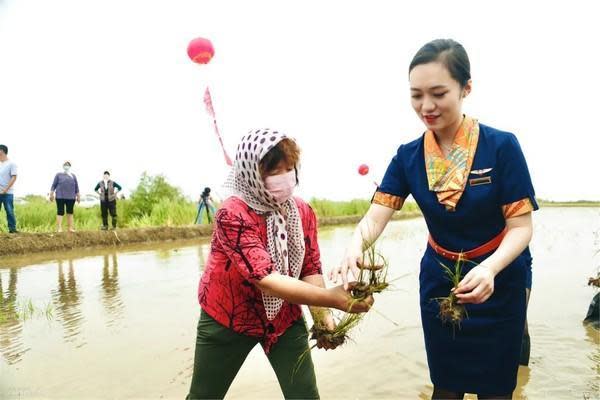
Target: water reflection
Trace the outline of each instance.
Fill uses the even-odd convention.
[[[177,252],[179,250],[175,249],[164,248],[159,250],[155,253],[158,259],[163,261],[167,261],[172,257],[173,253],[173,252]]]
[[[124,305],[120,295],[117,253],[103,255],[103,263],[101,289],[101,297],[104,307],[110,318],[107,322],[107,326],[113,326],[116,322],[122,318]],[[110,266],[112,260],[112,268]]]
[[[518,372],[517,384],[515,389],[513,393],[513,398],[516,399],[524,400],[528,398],[525,390],[530,380],[531,373],[531,369],[528,367],[520,366]],[[429,384],[424,384],[421,388],[418,394],[417,398],[421,400],[430,400],[433,392],[433,385]],[[473,400],[477,399],[477,395],[466,393],[464,399],[467,400]]]
[[[107,327],[118,327],[126,322],[126,307],[124,297],[122,275],[119,266],[119,253],[112,249],[97,252],[95,257],[89,257],[89,251],[75,251],[62,253],[59,260],[55,255],[41,255],[14,257],[0,260],[1,265],[0,272],[0,357],[9,365],[26,363],[25,353],[32,349],[24,346],[29,342],[25,334],[27,325],[36,326],[35,322],[29,319],[44,318],[44,313],[48,304],[50,312],[50,325],[62,328],[63,342],[76,349],[88,344],[85,333],[91,324],[100,324]],[[181,247],[188,242],[130,246],[130,251],[142,251],[136,255],[141,260],[149,254],[158,259],[160,265],[176,265],[170,261],[176,256],[186,260],[189,255],[180,255]],[[193,266],[202,272],[210,247],[210,243],[202,243],[193,249],[195,261]],[[30,300],[35,308],[34,315],[25,320],[14,316],[23,312]],[[27,266],[37,262],[40,268],[35,273],[36,278],[32,279]],[[91,311],[99,306],[100,313]],[[193,281],[198,278],[195,273]]]
[[[528,366],[520,366],[518,372],[517,385],[513,394],[513,398],[518,399],[526,399],[528,398],[526,394],[526,389],[531,377],[531,368]]]
[[[205,268],[207,258],[210,251],[210,243],[208,244],[199,245],[197,249],[198,249],[199,265],[199,272],[203,272]]]
[[[19,311],[17,301],[17,268],[14,267],[9,270],[6,293],[3,285],[2,274],[0,274],[0,313],[2,316],[0,319],[0,352],[9,365],[15,364],[21,360],[24,353],[30,349],[24,347],[22,336],[23,326],[23,322],[21,318],[14,318]]]
[[[587,336],[586,341],[592,344],[591,348],[592,350],[588,357],[591,362],[592,362],[591,367],[594,372],[593,377],[587,384],[589,389],[592,394],[598,394],[600,391],[600,330],[599,330],[588,324],[589,325],[585,325],[586,335]]]
[[[422,385],[421,389],[418,394],[417,398],[420,400],[430,400],[433,392],[433,386],[429,384],[424,384],[426,385]]]
[[[58,260],[58,288],[52,291],[52,298],[57,318],[63,326],[64,330],[64,337],[66,342],[75,342],[79,334],[80,336],[82,323],[84,318],[80,308],[82,300],[82,294],[77,285],[74,269],[73,260],[67,260],[68,270],[66,276],[64,270],[64,261]],[[79,343],[79,347],[86,343]]]

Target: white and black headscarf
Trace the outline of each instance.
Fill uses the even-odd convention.
[[[231,191],[231,195],[239,197],[255,211],[266,216],[268,244],[268,250],[275,268],[280,274],[290,276],[297,279],[300,275],[305,253],[304,234],[299,211],[293,197],[282,204],[278,204],[273,197],[267,190],[260,174],[259,163],[264,156],[283,139],[291,139],[282,133],[268,129],[261,129],[251,131],[243,137],[238,147],[232,169],[224,187]],[[262,293],[263,300],[268,320],[272,320],[276,317],[282,306],[284,300]]]

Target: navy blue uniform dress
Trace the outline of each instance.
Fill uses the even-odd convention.
[[[455,262],[441,257],[428,245],[421,262],[420,277],[420,306],[428,362],[432,384],[447,390],[483,394],[509,394],[515,389],[526,308],[525,290],[526,284],[526,270],[529,259],[528,248],[496,276],[494,294],[482,304],[466,304],[468,317],[456,328],[449,324],[444,325],[438,317],[439,305],[435,298],[448,296],[452,287],[437,260],[451,267]],[[471,250],[493,239],[505,228],[506,221],[501,207],[529,197],[534,210],[538,208],[526,162],[516,137],[512,134],[480,124],[480,132],[471,171],[491,169],[483,177],[490,176],[490,183],[471,186],[469,179],[455,211],[447,211],[444,205],[439,203],[435,192],[429,190],[424,157],[424,136],[400,147],[391,161],[378,192],[405,199],[409,194],[413,196],[422,211],[430,233],[439,246],[457,252]],[[478,263],[484,260],[489,254],[473,260]],[[465,274],[473,267],[465,263]]]

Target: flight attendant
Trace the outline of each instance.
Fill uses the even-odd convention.
[[[362,257],[363,243],[372,243],[377,239],[396,210],[400,210],[406,198],[411,194],[422,210],[430,235],[420,268],[420,303],[423,331],[434,399],[462,399],[465,393],[476,393],[479,399],[492,398],[510,399],[515,388],[526,312],[526,274],[528,247],[532,234],[532,211],[538,208],[525,159],[515,135],[484,124],[462,112],[462,103],[472,90],[469,59],[463,46],[453,40],[439,39],[426,44],[416,54],[409,67],[410,94],[413,108],[426,127],[426,132],[414,141],[401,145],[392,159],[367,213],[358,225],[341,264],[330,273],[334,282],[341,278],[346,285],[348,272],[358,275],[357,263]],[[452,289],[468,315],[458,327],[443,323],[439,316],[440,308],[436,298],[448,296]],[[460,253],[471,262],[464,263],[464,276],[454,289],[439,262],[452,268]]]

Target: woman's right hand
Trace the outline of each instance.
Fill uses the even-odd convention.
[[[349,286],[348,279],[348,273],[351,272],[355,279],[358,279],[359,273],[360,271],[358,267],[363,257],[362,249],[350,247],[346,251],[344,256],[340,264],[329,272],[329,278],[332,283],[337,284],[340,276],[343,284],[343,289],[348,290]]]
[[[52,202],[54,201],[54,193],[50,193],[49,197],[49,201]]]
[[[348,284],[349,290],[344,289],[344,284],[327,289],[335,299],[334,307],[342,311],[350,313],[363,313],[369,311],[374,303],[374,299],[371,295],[362,301],[358,301],[351,296],[350,291],[357,282],[351,282]]]

